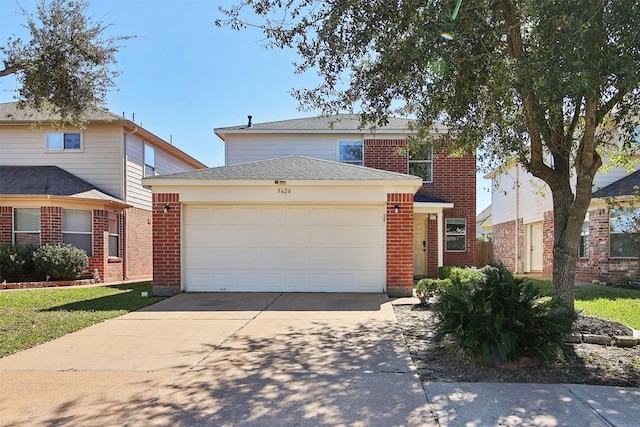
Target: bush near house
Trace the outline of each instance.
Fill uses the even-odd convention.
[[[436,294],[440,289],[444,288],[450,284],[450,281],[447,279],[435,279],[426,278],[419,280],[416,286],[416,297],[420,300],[420,304],[424,306],[428,306],[430,298],[436,295]]]
[[[442,340],[448,335],[467,352],[486,363],[498,363],[517,362],[526,357],[552,363],[562,353],[566,355],[571,354],[571,346],[564,341],[572,332],[572,326],[577,314],[562,301],[546,296],[530,282],[515,278],[503,265],[493,264],[479,271],[475,270],[470,273],[457,272],[450,277],[451,285],[443,288],[439,293],[439,298],[433,309],[438,319],[436,327],[436,340]]]
[[[33,252],[36,248],[33,246],[27,245],[23,245],[19,243],[12,243],[0,247],[0,280],[14,281],[19,281],[23,276],[33,274]]]
[[[85,251],[67,243],[62,245],[43,245],[34,251],[33,256],[33,261],[35,268],[49,280],[73,280],[80,276],[89,263],[87,255]]]

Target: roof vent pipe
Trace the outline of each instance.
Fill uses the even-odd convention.
[[[250,128],[252,127],[252,117],[250,114],[248,117],[248,122],[247,127]]]

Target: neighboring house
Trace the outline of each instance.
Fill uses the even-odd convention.
[[[452,158],[423,145],[406,152],[409,120],[392,118],[384,128],[359,130],[360,116],[342,115],[336,117],[318,117],[254,124],[219,128],[214,131],[225,143],[225,166],[205,170],[144,179],[144,184],[152,188],[154,195],[154,224],[158,236],[171,237],[158,247],[154,272],[155,291],[169,294],[181,291],[263,291],[386,292],[392,295],[411,295],[414,277],[436,277],[441,265],[475,265],[476,248],[475,227],[475,155]]]
[[[28,111],[18,109],[15,103],[0,104],[0,245],[16,242],[35,245],[69,243],[87,251],[90,260],[89,274],[96,272],[103,281],[111,281],[152,277],[152,234],[151,191],[141,186],[142,177],[199,169],[206,166],[133,122],[105,111],[97,110],[90,114],[86,129],[59,129],[51,127],[47,117]]]
[[[504,170],[497,170],[484,177],[493,180],[492,201],[492,218],[494,257],[517,273],[541,272],[548,275],[552,274],[553,262],[553,208],[551,192],[547,185],[527,172],[520,165]],[[638,277],[640,266],[637,247],[621,228],[621,221],[630,211],[635,212],[639,205],[637,199],[640,182],[640,171],[629,174],[622,168],[611,168],[605,173],[598,172],[594,178],[594,190],[593,197],[584,222],[576,272],[578,277],[585,279],[614,280],[624,276]],[[610,204],[613,197],[617,200],[616,207]]]
[[[492,205],[490,205],[482,211],[476,215],[476,233],[477,239],[484,241],[488,241],[492,239]]]

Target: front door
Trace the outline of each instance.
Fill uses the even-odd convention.
[[[543,226],[542,222],[537,223],[531,224],[530,229],[530,271],[543,271]]]
[[[426,260],[427,250],[426,216],[415,216],[414,221],[413,248],[414,248],[414,276],[422,277],[427,275],[427,264]]]

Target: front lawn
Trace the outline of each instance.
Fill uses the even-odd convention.
[[[160,301],[162,297],[141,297],[141,292],[152,293],[152,282],[145,282],[125,285],[76,288],[50,288],[0,292],[0,357],[29,348],[97,323],[140,309]]]
[[[593,285],[595,286],[575,286],[575,309],[585,315],[599,318],[620,323],[635,329],[640,330],[640,290],[635,290]],[[552,285],[550,281],[544,281],[533,279],[526,279],[532,281],[547,293],[551,294]]]

